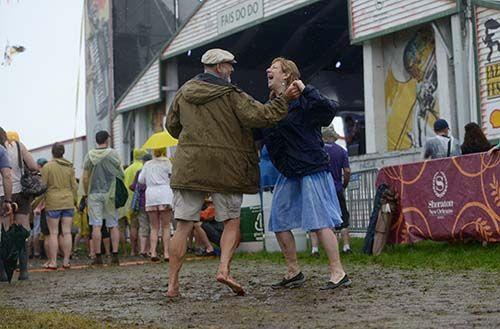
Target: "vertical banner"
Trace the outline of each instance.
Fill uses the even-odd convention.
[[[477,51],[480,97],[481,125],[486,136],[489,140],[500,139],[500,10],[492,9],[481,7],[476,7],[476,35]]]
[[[88,140],[87,144],[89,149],[94,148],[94,137],[97,131],[102,130],[106,130],[111,134],[111,113],[113,106],[113,98],[112,57],[112,39],[111,0],[85,0],[85,38],[86,92],[86,132]]]
[[[420,28],[397,33],[383,38],[385,77],[385,98],[387,117],[387,133],[388,151],[394,151],[408,149],[412,147],[422,147],[428,137],[434,136],[433,127],[434,121],[439,118],[439,111],[436,58],[435,53],[435,42],[433,32],[430,26]]]

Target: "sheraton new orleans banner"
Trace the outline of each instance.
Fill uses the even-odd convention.
[[[377,178],[377,186],[383,183],[388,185],[397,192],[399,198],[398,203],[398,212],[393,219],[388,243],[411,243],[425,239],[440,241],[447,241],[471,239],[490,242],[500,242],[500,151],[490,155],[485,153],[442,159],[382,168]]]

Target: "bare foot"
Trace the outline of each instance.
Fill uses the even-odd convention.
[[[225,276],[224,274],[221,273],[217,274],[216,279],[217,281],[226,285],[236,294],[239,296],[244,296],[245,292],[242,286],[235,280],[230,276],[229,275]]]
[[[166,294],[166,297],[169,298],[173,298],[180,297],[180,295],[179,291],[172,291],[168,290]]]

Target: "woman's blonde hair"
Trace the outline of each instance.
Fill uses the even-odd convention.
[[[159,149],[155,149],[153,150],[153,154],[155,158],[161,157],[165,157],[166,155],[166,148],[161,148]]]
[[[271,65],[276,63],[279,62],[281,66],[283,73],[287,74],[290,76],[285,80],[286,88],[291,85],[293,81],[300,79],[300,72],[296,64],[292,61],[283,57],[277,57],[272,61]],[[275,92],[271,90],[270,95],[270,99],[271,99],[277,96]]]

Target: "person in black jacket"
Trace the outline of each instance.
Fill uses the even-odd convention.
[[[492,145],[488,141],[486,137],[478,124],[473,122],[471,122],[465,125],[465,132],[464,141],[461,147],[462,155],[477,153],[485,152],[491,149]]]
[[[264,143],[268,149],[272,161],[280,173],[275,186],[269,225],[269,230],[275,232],[281,249],[284,254],[287,266],[287,273],[281,281],[272,285],[273,289],[302,286],[306,279],[297,262],[295,242],[291,229],[301,228],[306,231],[315,231],[329,258],[330,279],[324,289],[334,289],[351,283],[341,264],[336,236],[332,229],[342,224],[341,213],[332,177],[329,171],[329,157],[325,150],[320,127],[329,125],[337,112],[338,105],[325,97],[313,86],[304,84],[300,79],[299,71],[295,63],[284,58],[276,58],[267,70],[268,84],[271,99],[280,95],[291,85],[295,85],[303,94],[289,104],[288,115],[275,126],[263,131]]]

